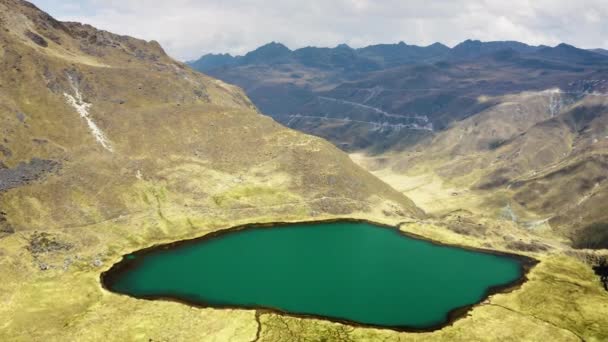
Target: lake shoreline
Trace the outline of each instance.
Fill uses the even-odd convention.
[[[393,225],[380,223],[364,219],[342,218],[334,218],[330,219],[294,222],[277,222],[244,224],[212,232],[199,237],[155,245],[123,255],[122,259],[100,275],[100,281],[103,288],[111,293],[146,300],[161,300],[175,302],[198,308],[208,308],[222,310],[252,310],[259,314],[275,314],[304,319],[314,319],[349,325],[353,327],[390,330],[400,332],[414,332],[419,333],[436,331],[451,325],[458,320],[464,318],[476,306],[482,303],[494,294],[511,292],[517,289],[528,280],[527,276],[530,270],[541,261],[528,256],[502,251],[445,243],[424,237],[420,235],[404,231],[399,228],[409,222],[404,222]],[[520,276],[513,281],[506,284],[488,287],[479,301],[472,304],[453,309],[448,312],[444,321],[435,325],[422,328],[407,326],[386,326],[361,323],[342,318],[330,317],[313,314],[304,314],[289,312],[276,308],[261,306],[231,305],[215,305],[201,301],[191,301],[177,298],[170,294],[156,295],[134,295],[115,292],[111,290],[112,286],[121,275],[136,267],[142,256],[161,250],[172,250],[183,246],[219,238],[225,235],[245,230],[279,228],[285,226],[297,224],[303,226],[319,224],[340,223],[365,223],[381,228],[393,230],[406,237],[439,246],[456,248],[510,258],[518,261],[520,268]],[[135,259],[129,256],[135,256]]]

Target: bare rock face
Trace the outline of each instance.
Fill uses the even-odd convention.
[[[43,232],[34,232],[29,239],[29,243],[27,247],[28,251],[34,255],[45,254],[60,251],[68,251],[74,247],[69,243],[63,242],[59,240],[55,237],[47,233]]]
[[[537,241],[526,242],[520,241],[514,241],[507,244],[507,247],[511,249],[520,251],[529,252],[541,252],[549,250],[549,247],[541,242]]]
[[[2,212],[0,212],[0,238],[1,238],[7,235],[12,234],[15,232],[14,228],[10,225],[5,217],[6,213]]]
[[[25,35],[29,38],[36,44],[42,47],[48,47],[48,43],[44,38],[39,35],[28,30],[25,33]]]
[[[605,290],[608,291],[608,260],[606,257],[602,257],[599,261],[596,266],[592,267],[598,276],[599,275]]]
[[[7,158],[12,156],[12,152],[6,147],[5,146],[0,144],[0,152],[4,157],[8,157]]]
[[[22,162],[16,168],[0,168],[0,192],[28,184],[37,180],[50,173],[56,172],[60,167],[60,163],[52,160],[45,160],[37,158],[33,158],[27,163]]]
[[[152,62],[157,62],[169,58],[160,45],[156,41],[147,42],[135,39],[131,37],[118,35],[105,31],[98,30],[89,25],[71,22],[63,24],[73,38],[79,42],[80,48],[83,52],[102,57],[106,55],[108,49],[116,49],[126,54],[134,57],[140,60],[144,60]]]

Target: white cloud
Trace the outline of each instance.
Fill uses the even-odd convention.
[[[426,45],[439,41],[451,46],[468,38],[486,40],[516,40],[534,44],[554,45],[562,41],[586,48],[599,47],[608,48],[605,38],[608,34],[608,3],[604,0],[435,0],[417,1],[395,0],[175,0],[65,0],[58,4],[56,0],[34,0],[35,3],[61,20],[81,21],[114,32],[160,42],[170,54],[180,59],[193,59],[207,52],[227,52],[242,54],[270,41],[280,41],[293,48],[310,45],[319,46],[334,46],[343,42],[355,47],[371,44],[404,41],[410,44]]]

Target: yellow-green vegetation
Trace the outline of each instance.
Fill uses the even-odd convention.
[[[238,186],[225,192],[213,196],[213,200],[219,207],[229,207],[240,204],[252,206],[258,205],[263,206],[277,205],[298,199],[296,197],[292,197],[287,193],[283,192],[279,189],[265,186],[246,186],[240,187]]]
[[[168,223],[160,221],[154,212],[90,226],[50,232],[54,238],[73,244],[78,251],[44,253],[38,260],[58,267],[42,272],[36,268],[36,260],[25,252],[27,241],[15,235],[2,240],[3,263],[1,272],[12,275],[1,284],[3,296],[0,316],[5,317],[0,332],[11,340],[34,340],[57,341],[72,340],[93,341],[106,339],[110,336],[116,340],[237,340],[248,341],[254,339],[258,330],[256,312],[244,310],[226,310],[198,309],[171,302],[139,300],[110,293],[102,289],[99,280],[99,273],[108,268],[124,254],[153,244],[194,237],[222,228],[222,224],[237,224],[250,222],[251,218],[230,221],[195,219],[197,229],[193,230],[188,222]],[[597,278],[588,267],[573,257],[562,255],[561,250],[545,255],[537,253],[530,254],[542,260],[527,276],[531,279],[515,292],[495,295],[471,311],[469,317],[459,320],[453,325],[432,333],[398,333],[393,331],[358,328],[311,319],[297,319],[258,311],[260,341],[276,341],[299,338],[306,341],[333,340],[357,341],[362,340],[535,340],[544,339],[574,341],[581,339],[601,341],[607,338],[606,332],[608,295],[600,286]],[[482,246],[484,239],[466,238],[436,225],[412,223],[404,226],[404,230],[418,234],[428,232],[428,237],[446,242]],[[254,217],[256,221],[274,221],[284,217]],[[354,216],[381,219],[368,214]],[[72,260],[65,270],[65,260]],[[174,218],[170,208],[166,215]],[[293,221],[305,218],[292,216]],[[104,265],[96,266],[97,260]]]
[[[608,315],[608,297],[587,265],[577,260],[559,240],[525,231],[514,225],[456,213],[428,219],[406,196],[374,177],[326,141],[289,130],[257,112],[240,89],[197,73],[168,57],[157,43],[116,35],[79,24],[58,22],[28,3],[20,0],[0,0],[0,148],[0,277],[0,341],[229,341],[313,340],[520,340],[605,340]],[[102,288],[98,276],[127,253],[158,244],[200,236],[232,226],[254,222],[293,221],[340,217],[362,218],[388,224],[408,222],[402,229],[443,242],[521,252],[543,260],[530,274],[530,281],[513,292],[494,296],[449,327],[433,333],[411,334],[357,328],[309,319],[297,319],[251,311],[199,309],[176,303],[139,300],[111,293]],[[522,252],[521,248],[542,244],[548,247]]]

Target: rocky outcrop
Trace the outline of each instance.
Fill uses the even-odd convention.
[[[52,160],[48,160],[36,158],[32,158],[29,162],[20,162],[15,168],[0,167],[0,192],[6,191],[11,189],[31,183],[49,174],[58,171],[61,165],[59,162]]]
[[[0,239],[5,236],[11,234],[15,232],[14,228],[11,226],[5,216],[7,214],[4,212],[0,212]]]

